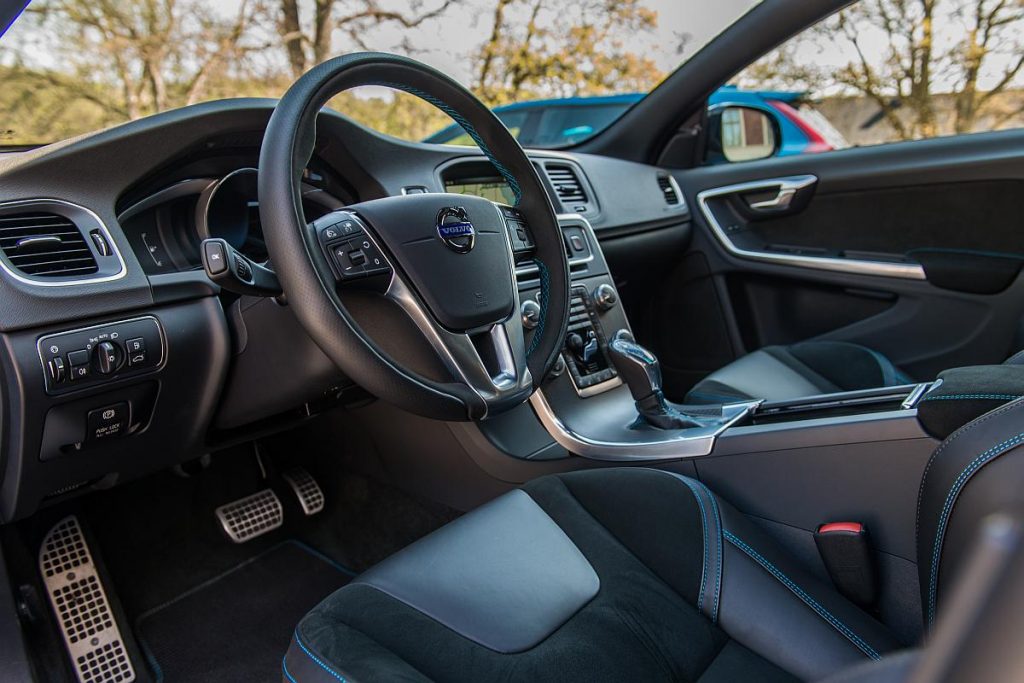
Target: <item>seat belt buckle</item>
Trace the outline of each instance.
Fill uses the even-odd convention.
[[[877,580],[867,530],[860,522],[834,522],[820,525],[814,535],[815,542],[826,569],[839,592],[853,602],[862,607],[871,607],[877,601]]]

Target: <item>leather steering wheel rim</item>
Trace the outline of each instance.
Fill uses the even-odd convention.
[[[352,318],[336,292],[337,283],[327,278],[326,258],[303,216],[300,179],[314,149],[317,113],[329,99],[344,90],[367,85],[391,87],[417,96],[448,113],[468,132],[516,194],[517,207],[530,226],[536,247],[534,256],[541,275],[542,321],[526,354],[530,385],[525,397],[516,396],[516,405],[527,399],[554,366],[563,343],[568,319],[569,273],[560,230],[551,201],[533,165],[513,136],[485,105],[461,85],[439,71],[408,58],[382,53],[356,53],[335,58],[316,66],[296,81],[280,100],[269,121],[260,154],[258,187],[260,217],[270,257],[289,303],[299,321],[322,350],[351,379],[376,396],[416,414],[442,420],[478,420],[513,406],[493,404],[466,382],[432,380],[396,363]],[[519,311],[514,309],[510,314],[518,325]]]

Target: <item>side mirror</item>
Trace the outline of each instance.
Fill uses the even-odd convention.
[[[778,124],[775,118],[763,110],[739,105],[726,105],[712,109],[708,116],[709,132],[707,162],[712,163],[748,161],[767,158],[775,155],[779,150],[781,139]]]

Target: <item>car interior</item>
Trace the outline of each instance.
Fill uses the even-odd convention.
[[[98,683],[138,681],[813,681],[1020,681],[1024,673],[1018,643],[1024,597],[1024,285],[1018,203],[1024,182],[1024,130],[1011,130],[726,163],[703,163],[722,150],[721,113],[707,112],[707,97],[747,64],[847,3],[767,0],[746,13],[603,131],[565,149],[524,150],[489,109],[455,79],[410,57],[357,51],[315,65],[279,99],[223,99],[175,109],[0,159],[0,680]],[[471,147],[402,141],[360,125],[324,104],[340,92],[369,84],[405,91],[448,113],[476,144]]]

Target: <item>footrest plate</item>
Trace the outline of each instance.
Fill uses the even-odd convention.
[[[39,554],[39,568],[76,674],[79,683],[128,683],[135,680],[135,674],[104,589],[76,516],[69,516],[54,526],[43,540]]]

